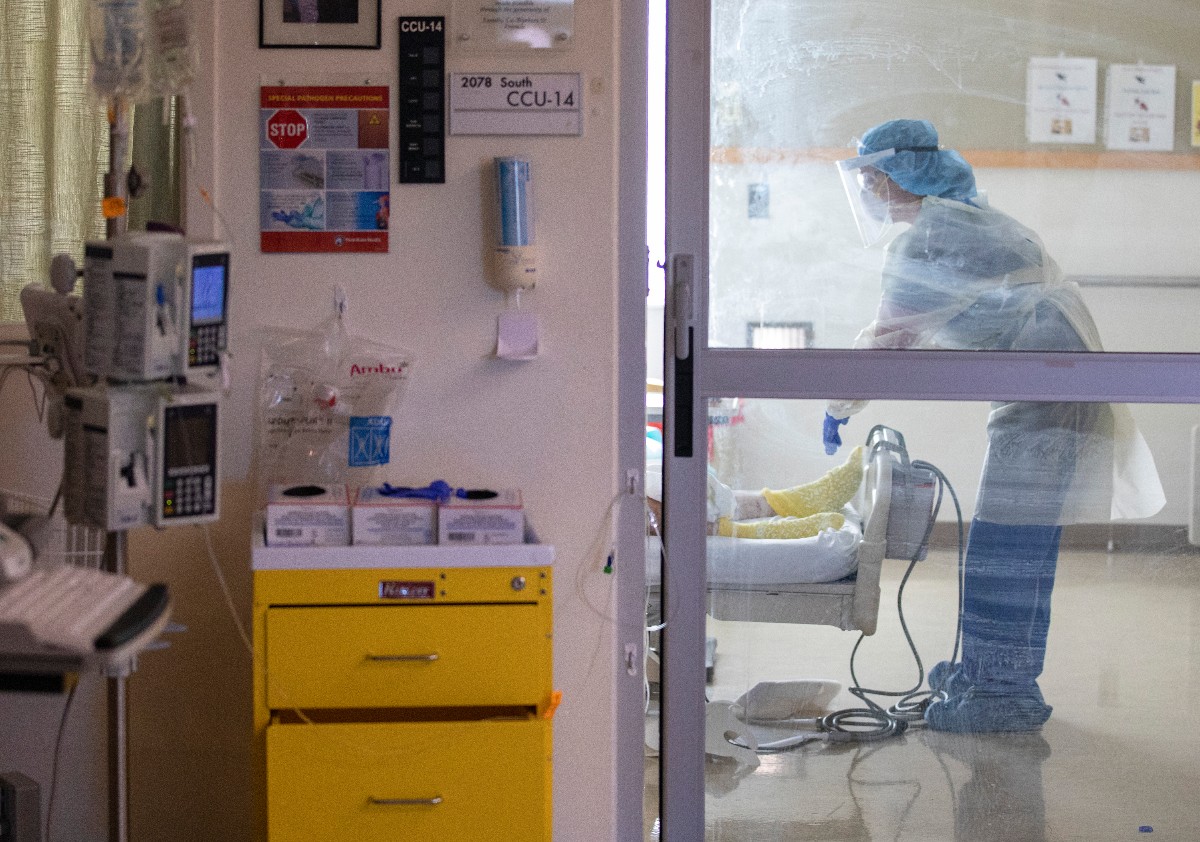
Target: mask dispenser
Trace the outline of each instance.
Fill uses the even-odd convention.
[[[492,285],[505,292],[533,289],[539,279],[538,256],[534,232],[530,162],[524,159],[512,157],[497,157],[494,162],[497,191],[498,213],[498,243],[493,253]]]
[[[497,244],[494,249],[489,283],[502,292],[515,294],[516,307],[506,310],[498,317],[496,357],[513,360],[535,359],[539,351],[539,326],[535,313],[520,310],[521,292],[535,288],[540,279],[540,256],[535,238],[530,164],[528,160],[514,157],[496,157],[494,161],[497,204]]]

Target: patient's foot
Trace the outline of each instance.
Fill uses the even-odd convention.
[[[841,530],[845,525],[845,516],[836,512],[824,512],[805,517],[776,517],[751,521],[732,521],[724,517],[718,523],[718,534],[727,537],[751,539],[796,539],[813,537],[825,530]]]
[[[762,494],[776,515],[787,517],[805,517],[822,512],[839,511],[856,495],[862,481],[864,448],[860,445],[854,449],[844,464],[828,472],[819,479],[809,483],[782,490],[764,489]]]

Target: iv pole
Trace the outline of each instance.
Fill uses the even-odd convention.
[[[124,234],[128,226],[128,206],[129,190],[125,162],[128,157],[131,110],[131,102],[125,96],[115,96],[110,107],[108,116],[109,124],[109,169],[104,178],[105,195],[101,206],[106,220],[106,237],[111,239]]]
[[[107,678],[109,837],[110,842],[127,842],[129,833],[128,796],[129,788],[128,770],[127,676],[123,668]],[[128,182],[124,170],[129,151],[129,137],[131,105],[127,98],[117,95],[111,104],[109,114],[109,170],[104,179],[105,193],[102,205],[106,221],[106,238],[113,239],[126,233],[128,225]],[[107,533],[104,560],[105,568],[110,572],[122,575],[126,574],[127,558],[126,534],[123,530]]]
[[[108,791],[109,842],[128,842],[129,836],[128,712],[127,679],[133,668],[132,664],[107,675]],[[106,222],[106,239],[114,239],[126,234],[129,225],[128,208],[132,187],[133,173],[126,167],[130,154],[130,132],[134,105],[129,96],[118,94],[112,97],[108,110],[109,134],[109,168],[104,178],[104,193],[102,209]],[[104,568],[111,573],[126,575],[128,555],[127,534],[121,530],[106,533],[104,556]],[[164,95],[164,109],[168,98]]]

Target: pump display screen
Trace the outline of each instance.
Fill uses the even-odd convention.
[[[169,518],[193,517],[214,513],[216,504],[217,406],[214,402],[165,406],[163,412],[162,483],[161,516]]]
[[[227,319],[229,252],[212,252],[196,255],[192,258],[190,308],[190,320],[188,342],[188,367],[216,367],[227,346]]]
[[[224,261],[200,266],[200,260],[215,257],[224,258],[226,255],[206,255],[195,259],[192,274],[192,296],[191,315],[193,324],[217,322],[225,318],[226,280],[227,267]]]

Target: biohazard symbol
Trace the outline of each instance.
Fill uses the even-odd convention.
[[[371,114],[369,118],[369,125],[380,125],[380,119],[377,114]]]

